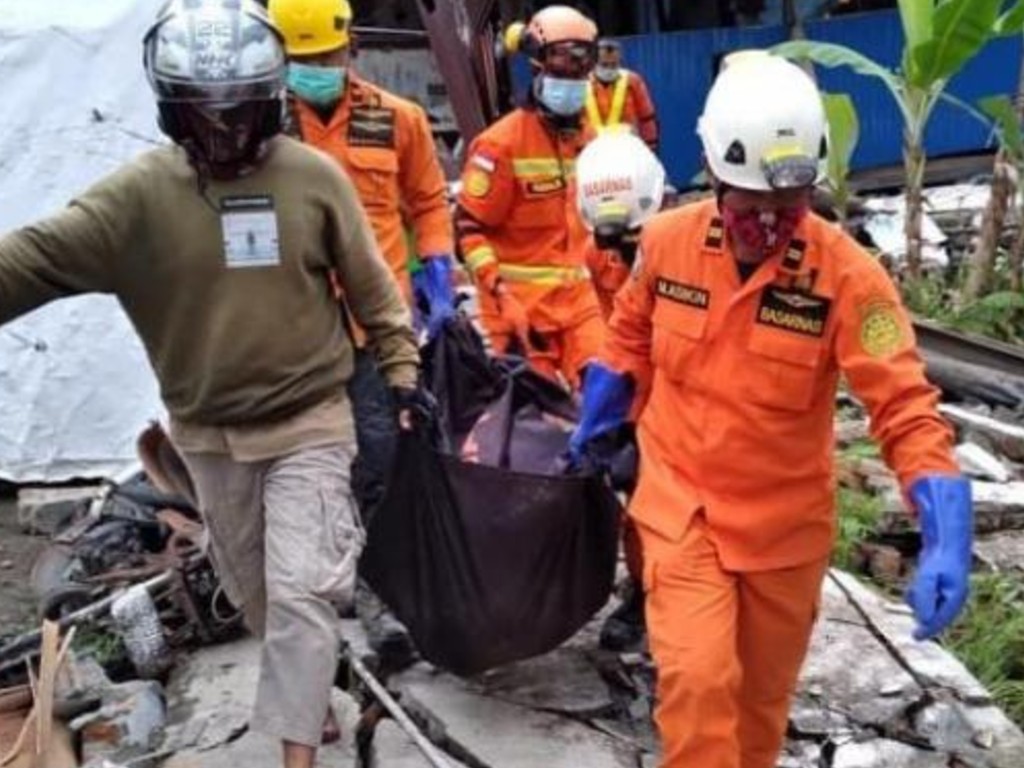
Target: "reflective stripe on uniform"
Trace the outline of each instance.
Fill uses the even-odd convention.
[[[500,264],[499,273],[502,278],[514,282],[521,282],[549,286],[559,285],[586,280],[590,278],[590,271],[584,266],[567,267],[553,266],[536,266],[505,264]]]
[[[495,253],[492,247],[488,245],[482,245],[470,251],[466,256],[466,264],[472,271],[476,271],[490,263],[494,263],[497,261]]]
[[[569,176],[575,172],[575,159],[560,159],[556,157],[533,157],[531,158],[517,158],[512,160],[513,173],[516,178],[542,177],[559,176],[563,174]]]
[[[629,71],[621,70],[615,84],[610,110],[606,121],[602,118],[597,102],[594,81],[589,82],[587,94],[586,107],[588,118],[592,126],[596,129],[611,127],[621,124],[629,83]]]

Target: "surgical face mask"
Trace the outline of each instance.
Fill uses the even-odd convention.
[[[608,84],[613,82],[619,77],[619,70],[617,66],[599,65],[595,69],[595,76],[600,82]]]
[[[750,250],[766,257],[774,253],[789,243],[797,228],[808,212],[807,205],[764,211],[753,209],[740,211],[723,204],[721,210],[724,226],[741,245]]]
[[[288,87],[297,97],[315,106],[329,106],[338,102],[344,89],[346,77],[346,67],[327,67],[291,62],[288,66],[287,81]]]
[[[567,117],[579,114],[584,107],[586,98],[587,81],[583,80],[558,78],[546,75],[541,78],[538,97],[542,104],[554,114]]]

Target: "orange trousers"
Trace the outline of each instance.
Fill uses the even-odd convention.
[[[607,326],[597,312],[556,331],[541,331],[536,333],[538,343],[532,344],[526,352],[527,361],[534,370],[556,381],[561,376],[573,391],[579,391],[582,369],[592,359],[597,357],[601,350]],[[504,354],[509,350],[513,337],[510,326],[499,316],[481,314],[481,321],[495,353]]]
[[[655,718],[661,737],[663,753],[660,768],[774,768],[785,737],[790,702],[818,610],[821,587],[828,565],[827,558],[793,568],[760,572],[730,572],[723,569],[703,515],[697,514],[681,541],[671,541],[638,524],[643,552],[646,617],[650,647],[658,672]]]

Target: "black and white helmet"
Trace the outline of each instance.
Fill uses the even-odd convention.
[[[178,143],[207,156],[203,159],[213,164],[252,159],[266,140],[280,131],[285,100],[286,59],[283,40],[262,6],[252,0],[173,0],[165,5],[144,39],[144,60],[147,76],[157,100],[163,130]],[[202,121],[187,118],[196,114],[206,116],[211,132],[222,134],[215,139],[202,128]]]

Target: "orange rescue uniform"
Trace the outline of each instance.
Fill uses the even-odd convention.
[[[587,247],[586,262],[592,278],[603,316],[607,321],[610,317],[613,309],[614,296],[628,278],[630,270],[628,266],[614,249],[601,249],[591,240]]]
[[[555,132],[535,108],[521,108],[509,113],[477,137],[471,145],[463,175],[456,222],[462,255],[478,286],[481,320],[495,350],[505,353],[514,339],[512,326],[501,315],[491,290],[498,277],[526,310],[535,340],[526,352],[532,366],[554,379],[560,373],[572,387],[578,386],[580,369],[601,350],[605,326],[585,262],[588,234],[576,208],[575,161],[589,135],[581,131]]]
[[[615,82],[605,83],[591,74],[588,92],[586,113],[589,124],[595,131],[622,124],[630,125],[637,134],[653,151],[657,151],[659,132],[655,107],[645,83],[641,76],[635,72],[622,68]]]
[[[326,122],[311,105],[297,99],[291,99],[293,129],[303,141],[327,153],[340,163],[353,181],[385,257],[409,301],[412,294],[408,270],[409,253],[404,226],[409,223],[414,232],[416,252],[422,257],[453,254],[452,226],[446,199],[445,180],[438,161],[427,117],[420,107],[351,74],[344,96]]]
[[[801,223],[789,248],[766,262],[743,284],[712,199],[660,214],[644,226],[637,269],[616,298],[603,360],[618,371],[631,373],[647,396],[637,425],[642,467],[629,512],[641,531],[650,644],[658,667],[659,702],[656,715],[664,746],[663,768],[773,768],[785,734],[789,702],[806,649],[835,530],[833,444],[834,399],[841,373],[870,412],[872,433],[904,487],[926,473],[956,473],[951,430],[936,412],[937,392],[926,380],[907,314],[886,272],[845,233],[812,214]]]

